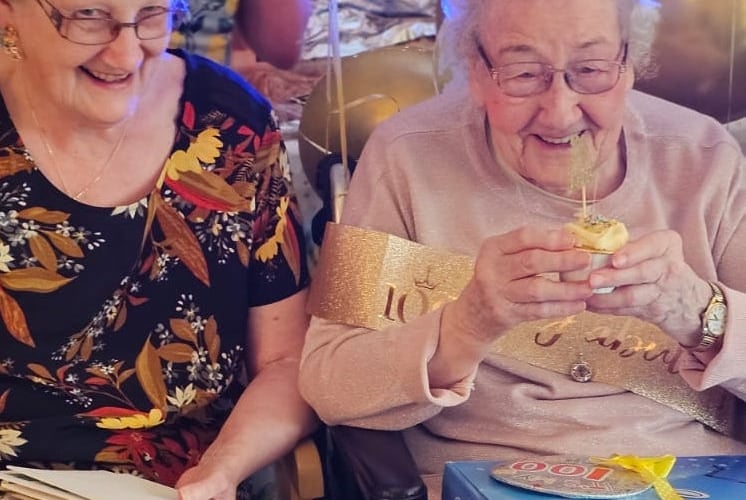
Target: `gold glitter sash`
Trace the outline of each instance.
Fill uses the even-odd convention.
[[[677,365],[680,357],[692,355],[655,326],[632,317],[584,313],[558,320],[545,320],[522,323],[495,342],[492,352],[566,375],[581,354],[593,369],[593,381],[614,385],[685,413],[717,431],[729,435],[733,434],[736,397],[718,387],[699,392],[690,388],[678,374]],[[378,329],[391,325],[405,323],[456,298],[472,276],[474,263],[471,257],[435,249],[388,234],[331,223],[327,227],[311,288],[307,310],[316,316],[355,326]]]

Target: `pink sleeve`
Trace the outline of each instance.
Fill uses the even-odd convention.
[[[427,420],[438,413],[444,407],[457,405],[468,399],[476,372],[448,389],[430,390],[427,372],[427,363],[437,347],[441,311],[433,311],[407,324],[381,330],[354,328],[313,317],[308,333],[301,363],[300,388],[302,394],[327,424],[352,424],[369,428],[403,429]]]
[[[682,364],[682,377],[694,388],[698,390],[704,390],[714,386],[720,385],[736,395],[741,399],[746,401],[746,334],[746,293],[722,286],[728,306],[728,314],[725,333],[723,337],[723,343],[719,351],[699,355],[699,359],[707,365],[704,372],[693,363]]]

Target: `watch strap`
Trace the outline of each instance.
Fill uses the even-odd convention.
[[[719,286],[712,281],[708,281],[712,291],[712,295],[709,302],[702,315],[702,335],[699,344],[695,347],[694,351],[706,351],[713,347],[721,337],[723,333],[714,333],[710,331],[707,325],[708,323],[708,312],[710,312],[714,306],[720,304],[725,306],[725,298],[723,293]]]

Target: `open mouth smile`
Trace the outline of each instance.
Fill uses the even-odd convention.
[[[96,80],[106,83],[117,83],[126,81],[130,77],[130,73],[113,74],[94,71],[84,67],[80,68],[88,75]]]

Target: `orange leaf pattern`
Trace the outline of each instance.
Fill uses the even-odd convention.
[[[224,69],[197,57],[180,53],[188,67],[177,136],[152,192],[130,205],[110,208],[89,207],[67,197],[49,183],[35,165],[0,101],[0,376],[0,432],[6,445],[0,461],[19,464],[55,468],[95,463],[97,467],[133,471],[154,480],[173,485],[183,470],[197,462],[236,402],[245,383],[246,327],[249,308],[273,302],[295,293],[309,283],[297,206],[290,185],[287,157],[275,118],[266,102]]]

